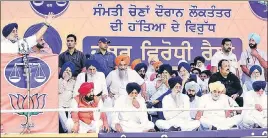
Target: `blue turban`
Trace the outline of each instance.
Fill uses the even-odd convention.
[[[11,23],[7,25],[3,28],[2,33],[3,36],[6,37],[11,33],[14,28],[18,29],[18,24],[16,23]]]
[[[181,86],[182,84],[182,79],[179,77],[173,77],[175,78],[170,78],[168,81],[168,82],[170,89],[173,89],[178,82]]]
[[[257,81],[253,82],[252,86],[255,92],[256,90],[256,92],[259,91],[261,89],[263,89],[264,90],[266,86],[266,81]]]
[[[141,89],[140,85],[134,82],[130,83],[128,83],[126,87],[126,90],[129,95],[133,90],[135,90],[139,93],[141,90]]]
[[[87,70],[90,66],[94,66],[98,71],[102,72],[102,68],[101,68],[99,63],[95,60],[86,60],[85,67],[86,65],[86,68]]]
[[[61,52],[62,46],[62,41],[60,36],[58,32],[51,26],[46,30],[46,31],[43,36],[43,37],[46,42],[50,47],[51,48],[53,53],[55,54],[59,54]],[[44,23],[38,23],[40,24],[35,24],[29,27],[24,34],[24,38],[26,38],[35,34],[44,26]]]
[[[159,69],[158,73],[161,74],[162,74],[165,69],[171,76],[172,74],[172,67],[168,64],[162,64],[159,68]]]
[[[260,66],[258,65],[253,65],[250,69],[249,73],[250,75],[254,72],[253,71],[257,69],[260,73],[261,74],[262,74],[262,70]]]
[[[255,33],[251,33],[250,35],[249,33],[248,39],[249,41],[252,37],[252,40],[253,38],[256,43],[257,44],[261,43],[260,42],[260,36],[259,35]]]
[[[134,69],[136,72],[137,72],[143,68],[145,69],[145,72],[147,72],[147,68],[148,68],[146,64],[144,63],[140,63],[136,65]]]
[[[62,77],[64,71],[69,67],[71,69],[72,75],[75,73],[75,64],[72,62],[69,61],[63,64],[61,69],[60,72],[60,77]]]
[[[182,67],[184,67],[190,74],[191,68],[189,64],[185,62],[181,62],[178,66],[178,70],[179,72]]]

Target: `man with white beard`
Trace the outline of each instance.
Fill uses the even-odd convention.
[[[104,102],[104,99],[108,96],[108,92],[106,83],[105,76],[103,72],[99,72],[100,68],[100,67],[99,63],[95,60],[87,60],[85,65],[87,70],[86,72],[82,72],[77,76],[75,85],[74,89],[74,93],[73,97],[79,95],[78,89],[80,88],[81,84],[83,84],[85,82],[93,82],[95,87],[94,90],[94,92],[98,93],[102,92],[102,97]]]
[[[192,120],[189,111],[163,111],[163,113],[165,120],[157,120],[155,124],[160,130],[165,131],[181,131],[179,130],[186,131],[191,131],[196,129],[200,126],[200,122],[197,120]],[[181,87],[180,82],[181,80],[177,78],[172,78],[168,80],[168,83],[170,87],[171,93],[165,96],[162,101],[162,105],[164,109],[180,108],[184,108],[188,109],[190,108],[190,104],[189,97],[186,95],[181,93]]]
[[[239,124],[238,121],[239,118],[234,117],[230,117],[230,113],[229,111],[219,110],[215,111],[211,111],[205,110],[207,111],[198,111],[196,116],[196,120],[200,120],[201,124],[200,130],[201,129],[206,130],[223,130],[230,129],[237,126]],[[219,109],[222,108],[229,108],[230,106],[228,102],[228,98],[227,98],[224,96],[222,96],[222,93],[219,88],[221,88],[221,83],[219,82],[214,82],[209,84],[210,94],[203,95],[200,100],[203,102],[199,102],[199,108]]]
[[[147,78],[151,78],[150,77],[154,72],[155,74],[155,69],[153,65],[154,63],[159,61],[159,59],[157,55],[152,55],[148,57],[148,69],[146,73]]]
[[[111,71],[108,75],[106,79],[106,83],[109,91],[109,97],[113,98],[112,99],[109,104],[112,108],[114,104],[114,100],[116,100],[119,96],[123,95],[127,95],[126,89],[126,85],[130,82],[134,82],[138,83],[141,87],[141,94],[146,100],[146,86],[143,79],[142,79],[136,71],[129,68],[128,67],[130,60],[129,56],[125,55],[120,55],[116,57],[115,61],[116,65],[118,68],[115,70]]]
[[[244,107],[253,108],[254,106],[256,110],[251,110],[243,111],[242,116],[243,114],[243,121],[242,125],[243,127],[248,129],[252,128],[256,128],[260,127],[263,128],[267,128],[267,95],[263,93],[266,86],[267,85],[265,81],[255,81],[253,84],[253,90],[246,93],[245,92],[244,98],[245,100]],[[263,109],[266,108],[266,110]]]
[[[258,65],[254,65],[250,68],[249,72],[250,78],[250,80],[248,80],[244,83],[243,88],[244,92],[247,92],[253,90],[252,84],[254,83],[252,82],[258,81],[265,80],[261,78],[263,71],[262,73],[262,68]],[[267,88],[266,89],[267,91]]]
[[[149,121],[146,112],[116,112],[112,114],[112,124],[111,126],[115,131],[120,132],[149,132],[154,131],[154,126],[153,122]],[[142,110],[146,109],[145,100],[141,97],[137,95],[140,93],[141,89],[140,85],[134,82],[132,83],[128,83],[126,87],[126,90],[128,95],[122,95],[116,99],[115,103],[114,108],[121,109],[129,109],[136,110],[140,109]]]
[[[189,81],[191,82],[187,82],[185,85],[185,89],[187,94],[189,98],[190,104],[190,108],[198,108],[198,105],[200,101],[200,97],[196,96],[196,94],[199,90],[200,89],[199,85],[195,82],[193,81]],[[192,110],[191,112],[190,110],[190,115],[192,119],[195,119],[197,111],[196,110]]]

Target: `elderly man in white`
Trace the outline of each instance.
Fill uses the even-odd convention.
[[[160,130],[165,131],[165,130],[172,131],[191,131],[196,129],[199,128],[200,124],[199,120],[195,120],[191,119],[190,112],[188,111],[163,111],[163,113],[165,120],[157,120],[155,124]],[[168,80],[168,81],[171,91],[171,93],[165,96],[162,101],[162,106],[164,109],[181,108],[189,109],[190,108],[190,104],[189,97],[181,92],[181,86],[179,83],[179,79],[177,78],[172,78]]]
[[[266,86],[266,82],[264,81],[256,81],[252,84],[254,90],[248,91],[250,92],[245,93],[244,98],[244,107],[253,108],[257,109],[255,110],[251,110],[243,111],[242,116],[243,114],[243,120],[242,127],[249,129],[252,128],[259,128],[259,127],[263,128],[267,128],[267,96],[264,92],[264,90]],[[263,109],[266,108],[265,110]]]
[[[130,57],[126,55],[120,55],[116,57],[115,62],[118,68],[117,69],[110,72],[106,78],[106,82],[108,89],[109,93],[109,97],[111,97],[111,99],[109,102],[110,107],[113,107],[114,103],[114,102],[119,96],[123,95],[127,95],[126,89],[126,85],[130,82],[134,82],[138,83],[141,87],[141,94],[145,99],[146,97],[146,88],[144,80],[140,76],[136,71],[129,68],[128,68],[130,61]]]
[[[239,118],[235,117],[231,117],[231,115],[229,111],[219,110],[215,111],[211,111],[205,110],[207,111],[198,111],[196,116],[196,120],[200,120],[201,124],[200,130],[223,130],[230,129],[237,126],[239,123]],[[209,84],[209,88],[211,93],[203,95],[199,101],[203,101],[199,103],[199,108],[217,109],[224,108],[230,108],[229,101],[228,103],[228,98],[225,97],[227,96],[222,96],[222,91],[220,91],[221,86],[221,82],[217,81],[218,82],[211,83]]]
[[[86,67],[87,71],[85,72],[79,73],[76,79],[76,81],[74,89],[74,97],[78,95],[79,95],[78,90],[83,83],[86,82],[93,82],[95,87],[94,90],[94,92],[98,93],[102,92],[102,97],[104,101],[107,96],[108,96],[108,92],[107,88],[106,81],[104,73],[97,71],[100,70],[100,66],[98,62],[95,60],[87,60],[86,63]]]
[[[2,36],[5,38],[1,39],[1,53],[5,53],[14,54],[19,53],[19,49],[21,49],[20,45],[23,44],[26,46],[27,44],[29,47],[30,48],[36,45],[38,40],[40,40],[43,36],[47,29],[49,28],[54,16],[51,12],[46,18],[45,21],[45,25],[35,34],[29,37],[22,39],[21,40],[18,36],[18,24],[16,23],[11,23],[5,26],[2,31]]]
[[[185,89],[187,94],[189,98],[190,104],[190,108],[198,108],[198,104],[200,101],[200,97],[196,96],[196,94],[199,90],[200,89],[199,85],[195,82],[193,81],[189,81],[191,82],[187,82],[185,85]],[[197,112],[196,110],[191,110],[193,111],[190,111],[191,118],[194,119],[195,119]]]
[[[148,117],[146,112],[116,112],[112,114],[112,126],[111,124],[112,129],[118,132],[145,132],[154,131],[154,126],[153,122],[149,121]],[[134,82],[132,82],[127,84],[126,89],[126,93],[127,91],[128,95],[122,95],[116,99],[114,107],[116,109],[132,109],[130,110],[146,109],[145,101],[142,97],[137,95],[140,93],[141,89],[140,85]]]

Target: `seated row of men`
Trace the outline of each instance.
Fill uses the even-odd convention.
[[[59,104],[61,108],[69,108],[73,105],[71,101],[77,100],[76,96],[80,95],[80,88],[84,82],[93,82],[94,84],[93,94],[100,98],[103,103],[102,104],[104,108],[113,108],[117,107],[118,99],[123,96],[127,96],[128,93],[127,84],[134,82],[140,86],[140,98],[143,98],[144,102],[146,108],[161,108],[165,105],[177,104],[181,107],[181,105],[187,105],[180,100],[184,96],[176,97],[175,96],[176,102],[168,99],[166,104],[164,101],[166,97],[174,95],[173,91],[177,90],[177,92],[187,97],[191,108],[200,107],[201,103],[206,103],[207,99],[202,98],[207,94],[203,93],[199,94],[199,96],[203,95],[201,98],[197,97],[198,93],[200,93],[200,85],[197,80],[198,76],[190,74],[190,66],[185,62],[181,62],[178,67],[179,75],[173,76],[172,67],[168,64],[163,64],[158,67],[157,72],[159,76],[155,77],[149,81],[145,74],[147,69],[144,63],[140,63],[135,66],[133,71],[129,66],[128,68],[130,59],[125,55],[121,55],[116,58],[115,62],[118,68],[108,74],[107,78],[105,80],[105,76],[102,72],[98,72],[98,63],[94,60],[88,60],[86,63],[87,72],[80,73],[75,80],[71,77],[74,70],[74,66],[72,62],[66,62],[63,66],[60,74],[61,76],[59,83]],[[242,99],[242,89],[238,79],[238,81],[221,81],[222,89],[220,90],[227,94],[226,98],[230,107],[238,106],[239,103],[237,99]],[[165,112],[148,112],[149,116],[149,120],[156,124],[156,129],[163,130],[170,130],[170,124],[166,120],[170,117],[165,117]],[[217,75],[225,75],[230,76],[229,70],[228,61],[223,60],[219,62],[219,74],[216,74],[209,79],[209,86],[217,82]],[[105,112],[108,126],[113,128],[114,114],[110,112]],[[200,119],[201,113],[194,111],[190,111],[190,119]],[[64,113],[59,113],[63,123],[66,123],[69,115],[65,115]],[[197,125],[196,122],[189,128],[180,125],[180,130],[190,130],[193,126]],[[213,125],[213,129],[223,129],[227,127],[218,127]],[[226,108],[225,104],[219,104],[219,107],[214,108]],[[228,114],[234,115],[236,113],[242,114],[240,112],[232,112]],[[213,93],[213,88],[208,89]],[[126,105],[124,104],[119,104],[119,106]],[[171,118],[174,117],[172,112]],[[232,119],[236,121],[240,119]],[[246,95],[248,91],[243,94]],[[175,85],[181,85],[176,87]],[[264,86],[263,89],[264,90],[266,86]],[[218,89],[221,87],[215,87]],[[188,109],[188,106],[184,107]],[[136,129],[131,131],[138,130]],[[242,117],[234,117],[238,118]],[[238,85],[240,86],[233,86]]]
[[[234,128],[246,128],[267,127],[267,110],[263,110],[267,107],[267,96],[263,93],[266,86],[266,81],[257,81],[253,83],[253,87],[254,91],[249,91],[244,97],[248,101],[243,105],[246,107],[255,108],[255,110],[242,111],[242,114],[237,114],[237,111],[223,110],[231,107],[232,103],[236,103],[225,94],[225,88],[223,84],[219,82],[214,82],[209,85],[210,93],[204,95],[199,98],[195,97],[189,97],[181,92],[181,79],[177,77],[168,80],[169,89],[163,98],[162,103],[162,107],[165,109],[171,109],[178,108],[183,109],[176,111],[165,111],[156,113],[163,115],[162,119],[157,120],[155,124],[148,120],[147,112],[137,111],[147,109],[145,99],[140,95],[141,89],[139,84],[132,82],[127,84],[126,89],[127,95],[122,95],[117,98],[114,103],[115,110],[124,109],[134,110],[131,112],[118,112],[106,113],[102,112],[99,116],[97,112],[87,111],[71,112],[71,118],[68,119],[67,126],[69,132],[82,133],[86,133],[95,132],[97,124],[101,130],[108,132],[111,127],[113,131],[120,132],[150,132],[155,131],[155,127],[162,131],[182,131],[205,130],[222,130]],[[71,103],[71,108],[99,108],[103,109],[103,102],[100,93],[94,93],[94,83],[90,82],[83,83],[79,89],[79,95],[74,98]],[[198,85],[193,81],[186,83],[186,90],[188,95],[190,95],[196,92]],[[197,107],[204,109],[213,109],[194,112],[196,111],[183,110],[184,109],[192,109],[191,105],[198,102]],[[110,124],[107,118],[111,115],[112,120]],[[95,120],[100,120],[98,125]]]

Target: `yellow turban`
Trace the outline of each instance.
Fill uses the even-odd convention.
[[[211,83],[209,85],[210,92],[215,91],[215,90],[218,91],[223,90],[225,88],[223,84],[219,81]],[[223,85],[223,86],[222,87],[222,85]]]
[[[121,55],[117,56],[115,60],[115,64],[118,66],[121,61],[125,61],[125,62],[128,66],[130,63],[130,57],[127,55]]]
[[[133,60],[131,64],[131,67],[134,71],[135,66],[140,63],[141,63],[141,59],[136,59],[134,60]]]

